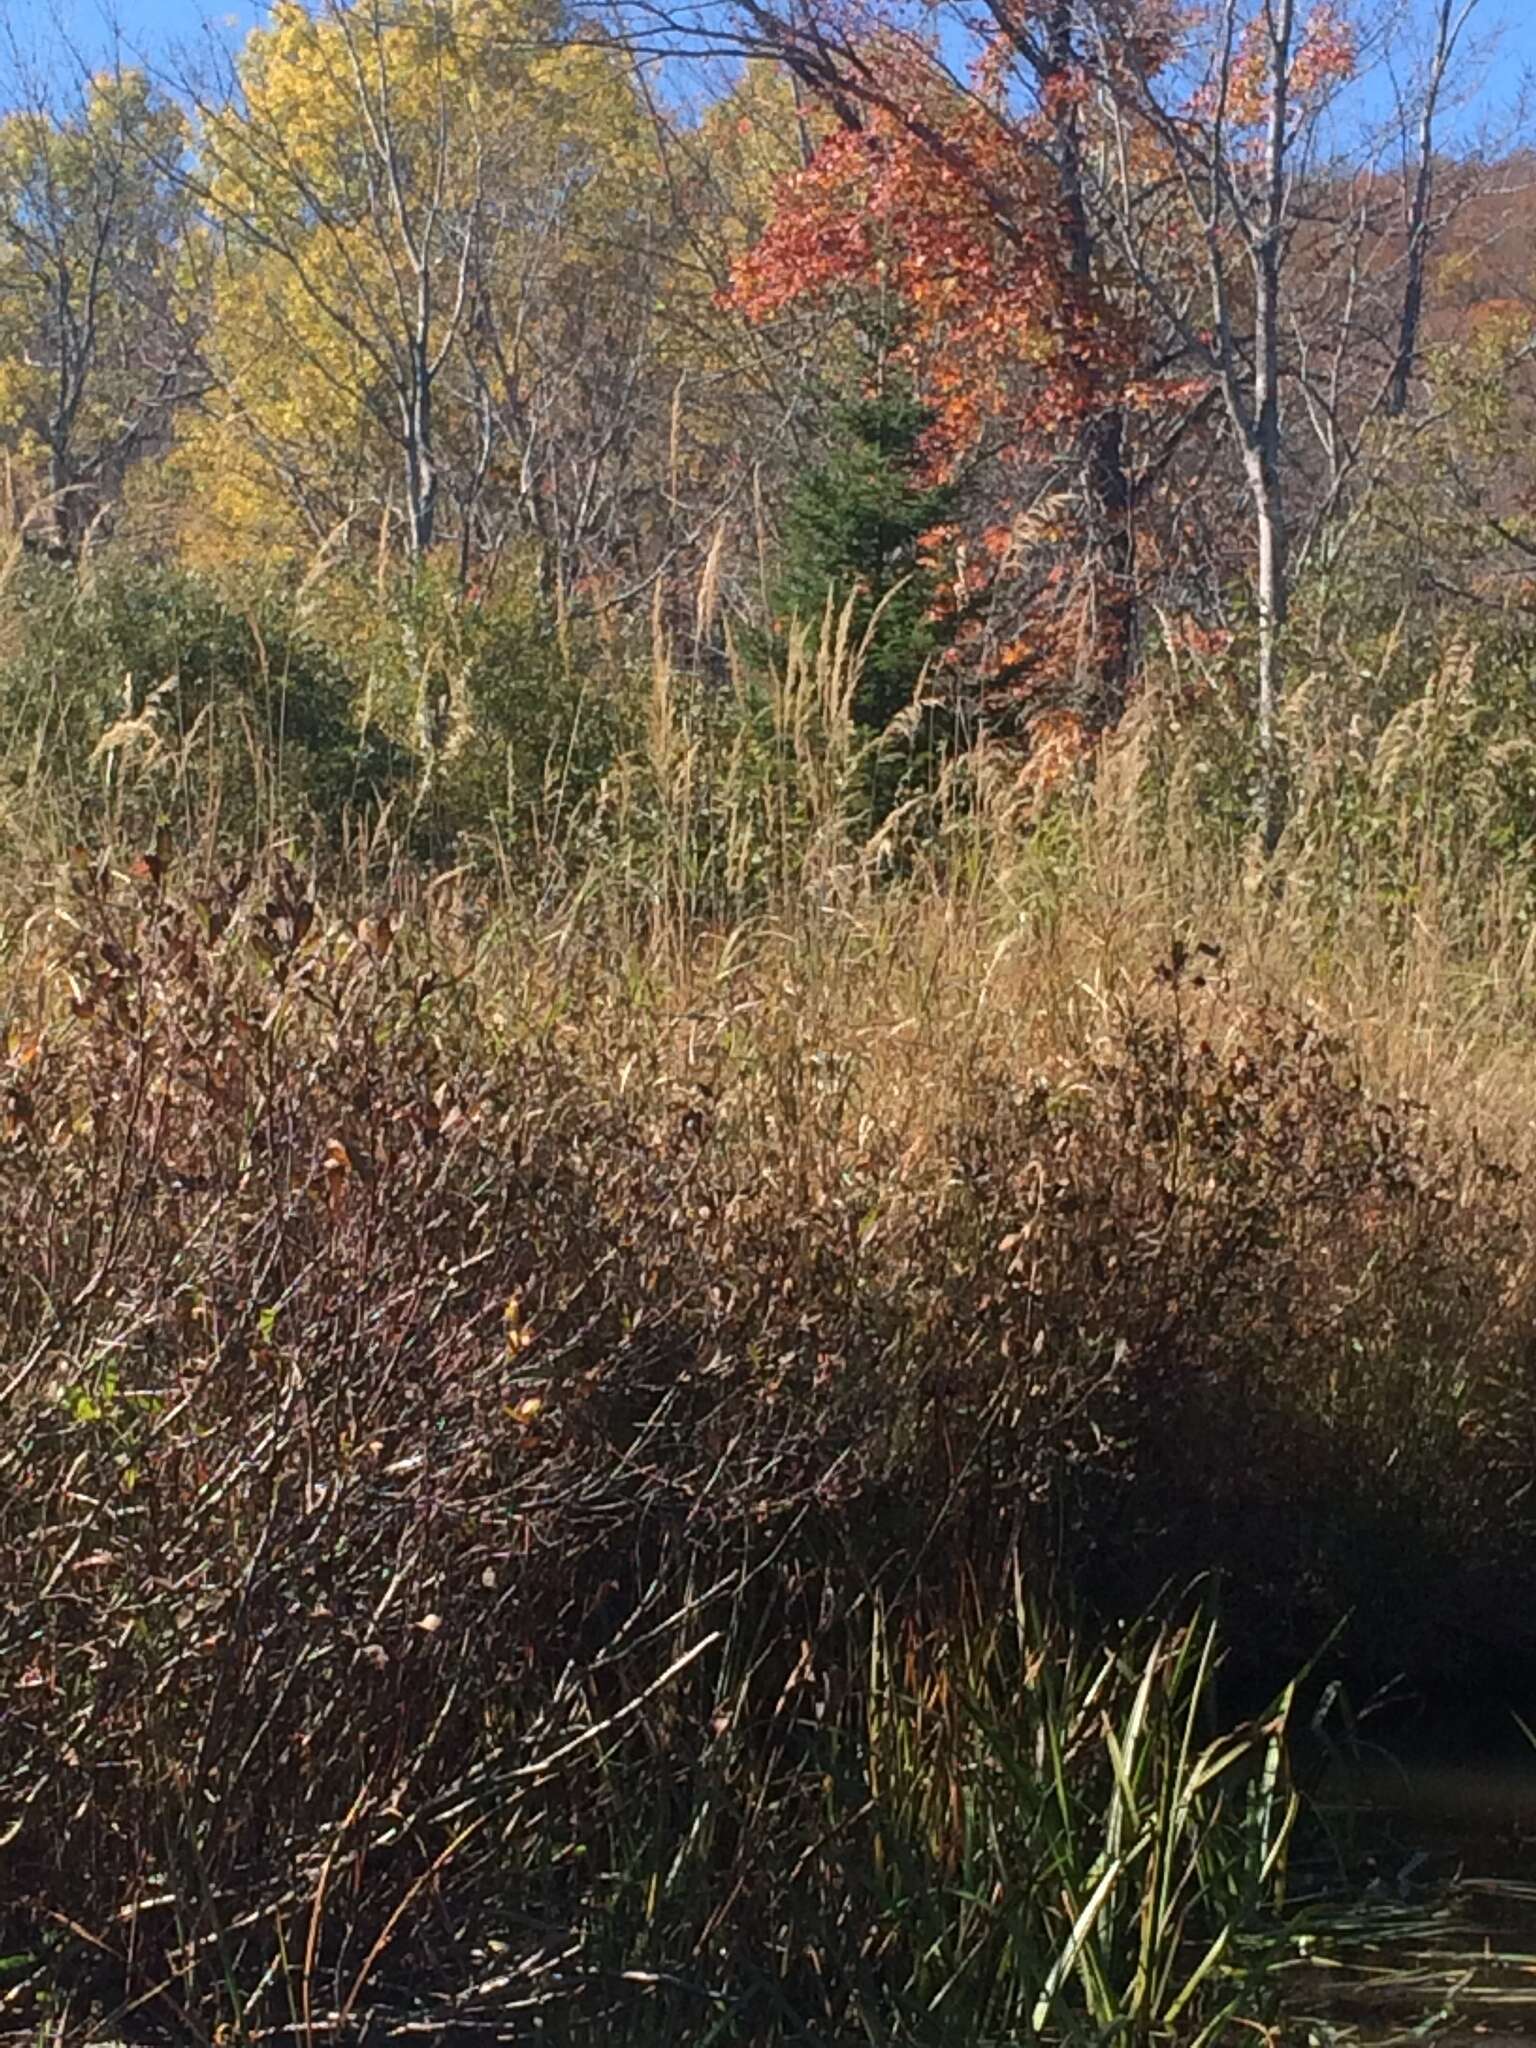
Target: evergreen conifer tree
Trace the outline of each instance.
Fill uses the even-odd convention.
[[[852,598],[854,643],[870,634],[853,708],[858,725],[880,731],[910,700],[925,663],[946,644],[945,627],[931,616],[936,593],[933,576],[919,558],[920,537],[948,519],[953,493],[924,479],[921,437],[931,417],[909,392],[898,388],[836,407],[827,454],[792,491],[786,508],[780,573],[773,592],[775,615],[815,628],[829,601],[838,610]]]

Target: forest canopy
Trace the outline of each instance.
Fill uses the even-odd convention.
[[[1509,456],[1530,398],[1529,170],[1515,126],[1471,125],[1488,60],[1474,0],[1435,0],[1370,19],[1336,0],[1224,0],[1177,11],[1156,0],[986,0],[980,9],[875,5],[567,13],[551,0],[284,0],[219,64],[11,67],[0,131],[0,424],[8,515],[22,547],[68,565],[103,549],[208,578],[226,594],[322,578],[355,625],[366,591],[427,592],[452,620],[511,604],[529,637],[665,629],[701,677],[782,656],[786,633],[848,603],[884,680],[855,694],[868,725],[938,692],[958,730],[1089,745],[1121,721],[1149,659],[1239,651],[1259,821],[1273,843],[1285,806],[1277,722],[1290,671],[1345,594],[1385,617],[1408,600],[1508,610],[1528,602],[1530,480]]]

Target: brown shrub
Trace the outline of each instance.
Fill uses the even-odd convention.
[[[457,1981],[466,1914],[503,1918],[507,1833],[459,1853],[490,1787],[522,1820],[553,1801],[571,1843],[602,1786],[589,1730],[655,1694],[690,1623],[705,1650],[652,1733],[686,1752],[728,1689],[711,1621],[746,1651],[732,1713],[774,1727],[774,1703],[819,1666],[834,1715],[859,1694],[844,1617],[877,1590],[900,1626],[939,1628],[1020,1557],[1105,1599],[1149,1595],[1165,1577],[1224,1570],[1235,1622],[1276,1654],[1308,1650],[1343,1610],[1375,1602],[1420,1650],[1477,1601],[1531,1582],[1531,1308],[1523,1183],[1438,1137],[1426,1111],[1372,1101],[1337,1043],[1290,1013],[1236,1002],[1212,953],[1176,957],[1037,1073],[976,1038],[936,1077],[862,1073],[857,1039],[819,1044],[817,1017],[771,1001],[780,956],[742,952],[704,1021],[682,1000],[664,1023],[591,970],[493,989],[425,899],[398,922],[328,915],[295,869],[173,886],[162,847],[127,878],[80,860],[12,965],[7,1112],[0,1152],[0,1290],[8,1417],[0,1501],[0,1776],[18,1823],[6,1856],[29,1938],[69,1939],[76,1978],[189,2015],[222,1982],[269,1989],[296,1955],[344,1989],[406,1930],[416,1979]],[[516,1913],[569,1924],[587,1881],[569,1854],[522,1878]],[[536,1762],[571,1743],[591,1762],[552,1789]],[[746,1939],[754,1891],[744,1875],[723,1938]]]

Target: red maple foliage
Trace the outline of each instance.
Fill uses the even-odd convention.
[[[1095,92],[1065,0],[986,0],[969,80],[949,72],[939,49],[867,12],[788,52],[814,97],[821,79],[825,131],[807,165],[784,181],[767,231],[735,269],[734,298],[755,320],[800,303],[876,296],[900,309],[899,354],[933,420],[926,442],[934,479],[965,482],[985,473],[948,580],[958,610],[987,624],[958,636],[986,681],[1040,703],[1077,699],[1111,719],[1124,703],[1138,575],[1131,513],[1147,526],[1134,469],[1138,422],[1153,416],[1166,449],[1212,388],[1210,350],[1146,328],[1150,295],[1127,286],[1113,241],[1092,218],[1084,166],[1097,146],[1118,157],[1120,177],[1173,197],[1146,217],[1175,307],[1200,295],[1211,225],[1178,202],[1177,137],[1202,138],[1240,186],[1262,146],[1271,89],[1268,14],[1163,0],[1126,0],[1094,45]],[[1300,24],[1284,70],[1292,110],[1318,103],[1355,65],[1355,42],[1343,4],[1322,0]],[[1138,118],[1164,69],[1174,81],[1162,123]],[[1081,681],[1093,669],[1110,682],[1096,694]],[[1195,82],[1212,50],[1209,84]],[[1107,102],[1119,117],[1103,129]]]
[[[902,351],[936,420],[930,439],[936,473],[950,473],[993,427],[1017,437],[1055,433],[1104,401],[1128,375],[1135,357],[1119,322],[1072,273],[1049,176],[1024,127],[1002,121],[980,101],[941,100],[932,80],[898,73],[887,89],[912,101],[902,113],[870,108],[862,126],[837,128],[820,142],[809,165],[784,181],[769,229],[735,270],[735,298],[755,318],[768,318],[791,302],[860,286],[882,286],[904,309]]]
[[[1087,424],[1106,415],[1168,403],[1172,387],[1140,374],[1142,338],[1077,259],[1055,165],[1042,141],[1074,84],[1061,76],[1033,115],[1009,108],[1000,76],[1007,54],[996,40],[983,51],[968,93],[911,38],[876,38],[863,48],[859,112],[824,133],[807,166],[784,180],[768,230],[735,268],[734,299],[753,319],[765,320],[800,302],[878,297],[899,310],[897,354],[933,419],[925,444],[933,479],[954,482],[986,463],[991,485],[974,524],[933,536],[933,556],[948,551],[947,591],[967,620],[950,658],[972,658],[993,688],[1025,685],[1032,696],[1111,657],[1116,616],[1082,575],[1068,491],[1042,513],[1039,476],[1067,463]]]

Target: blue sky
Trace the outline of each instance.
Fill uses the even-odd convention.
[[[0,0],[7,31],[23,49],[40,53],[53,45],[59,30],[86,60],[96,64],[112,50],[115,24],[126,56],[159,61],[175,71],[174,54],[206,45],[209,38],[228,49],[265,10],[266,0]],[[1531,120],[1520,122],[1524,139],[1536,134],[1536,0],[1480,0],[1471,33],[1466,99],[1450,116],[1442,132],[1472,137],[1486,130],[1495,141],[1512,140],[1512,118],[1529,89]],[[1367,118],[1386,112],[1392,97],[1388,77],[1380,71],[1366,78],[1353,105]],[[1425,14],[1433,0],[1409,0]]]

